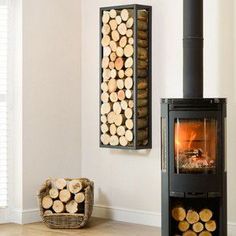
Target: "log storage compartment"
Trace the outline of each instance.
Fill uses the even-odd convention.
[[[151,132],[151,6],[136,5],[128,5],[100,8],[100,147],[127,149],[147,149],[152,147]]]
[[[38,196],[40,211],[43,222],[50,228],[71,229],[81,228],[81,227],[85,226],[91,216],[93,208],[94,196],[94,186],[93,182],[85,178],[69,179],[60,178],[58,179],[48,179],[43,185],[39,191]]]

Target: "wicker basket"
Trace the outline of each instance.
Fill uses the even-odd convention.
[[[94,198],[94,183],[91,181],[85,178],[79,178],[79,180],[83,181],[85,184],[85,199],[84,214],[80,214],[74,213],[76,214],[64,213],[56,213],[48,215],[43,214],[45,210],[44,210],[41,203],[44,196],[48,195],[51,185],[52,181],[49,179],[45,181],[38,194],[38,198],[40,210],[40,214],[44,223],[50,228],[57,229],[76,229],[84,227],[88,221],[91,216],[93,208]],[[73,180],[67,178],[66,180],[68,181]]]

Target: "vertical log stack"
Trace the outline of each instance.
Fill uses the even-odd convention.
[[[102,27],[101,31],[102,35],[101,42],[102,51],[101,66],[102,70],[100,90],[101,88],[101,112],[100,125],[101,135],[100,140],[102,145],[134,147],[134,141],[136,138],[136,145],[148,145],[148,108],[149,104],[148,97],[148,77],[149,73],[148,56],[148,10],[139,10],[134,15],[134,9],[118,9],[102,10]],[[137,35],[135,33],[135,21],[136,19]],[[137,45],[137,51],[135,56],[135,45]],[[137,129],[136,136],[134,130],[136,126]]]

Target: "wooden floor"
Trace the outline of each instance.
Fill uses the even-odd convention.
[[[24,225],[10,224],[6,224],[0,225],[0,236],[60,236],[64,235],[75,236],[73,235],[80,236],[138,236],[160,236],[161,234],[159,229],[155,227],[151,227],[147,226],[132,224],[101,219],[96,218],[92,218],[89,223],[87,227],[83,229],[73,230],[54,230],[47,228],[44,224],[40,223],[36,223]]]

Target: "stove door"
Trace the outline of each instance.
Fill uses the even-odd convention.
[[[200,191],[204,191],[204,181],[208,181],[212,182],[212,191],[218,190],[216,185],[219,173],[220,158],[219,155],[220,148],[219,135],[221,129],[219,125],[221,123],[217,112],[211,111],[170,111],[170,127],[169,131],[170,149],[170,157],[171,184],[175,191],[183,191],[186,187],[186,191],[191,191],[191,189]]]

